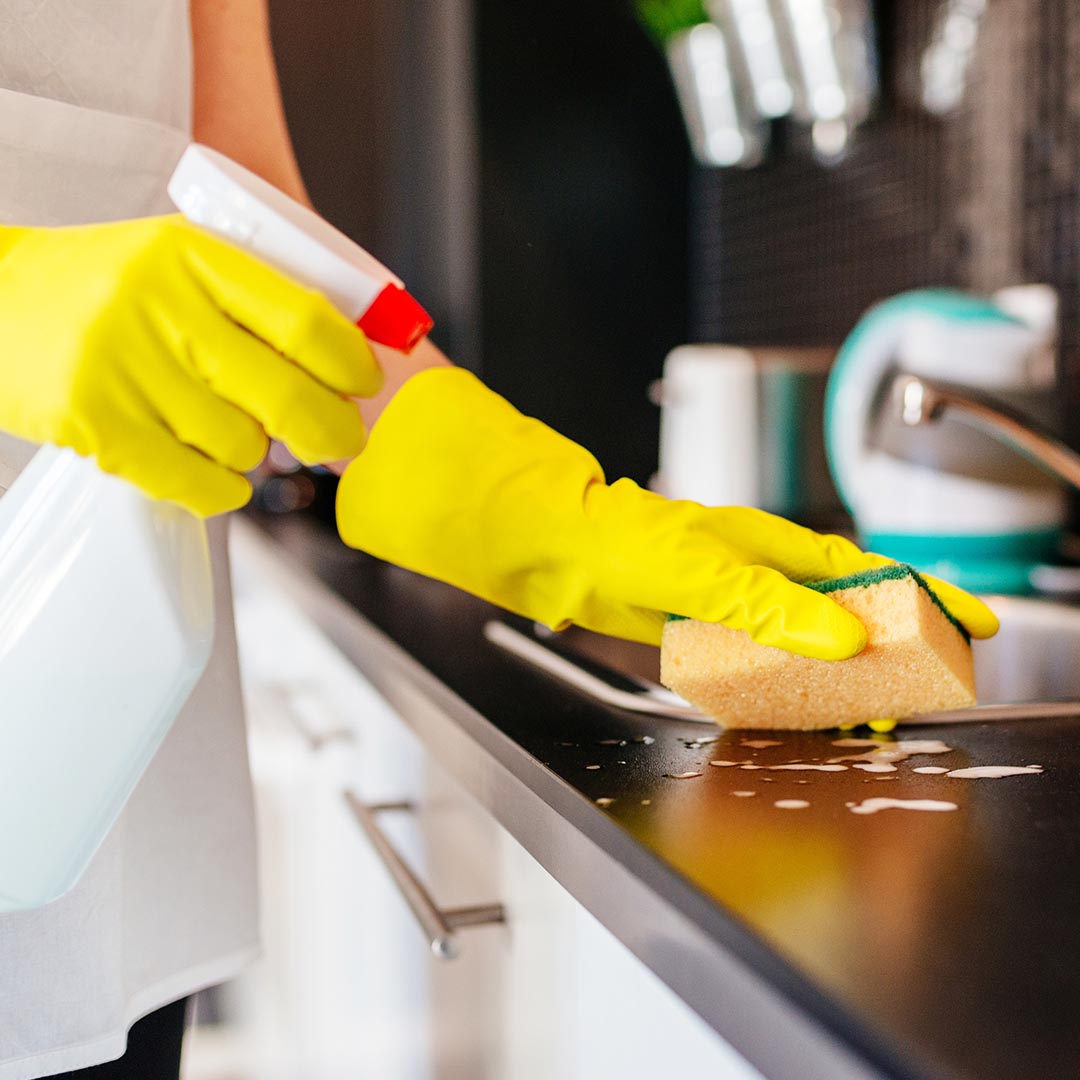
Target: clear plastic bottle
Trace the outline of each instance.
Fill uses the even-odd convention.
[[[35,907],[59,896],[74,884],[105,836],[207,664],[212,644],[214,613],[207,539],[203,523],[179,506],[153,500],[69,450],[43,447],[0,501],[0,835],[0,912]]]
[[[212,581],[204,523],[180,507],[153,500],[69,450],[43,446],[0,501],[0,912],[34,908],[57,898],[74,885],[106,835],[205,668],[211,652],[214,620]],[[174,202],[191,220],[247,248],[305,284],[320,289],[376,341],[407,351],[430,330],[431,320],[390,272],[322,219],[220,154],[194,144],[185,152],[168,187]]]

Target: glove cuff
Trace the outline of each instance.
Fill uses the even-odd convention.
[[[26,227],[0,225],[0,260],[6,257],[9,252],[14,248],[18,241],[33,230]]]
[[[342,539],[353,547],[455,585],[521,613],[558,626],[574,615],[581,586],[549,571],[565,562],[566,552],[582,548],[583,533],[592,528],[584,512],[585,492],[605,478],[593,455],[536,420],[525,416],[467,371],[457,368],[434,368],[414,376],[397,393],[374,426],[364,452],[346,469],[337,494],[337,522]]]

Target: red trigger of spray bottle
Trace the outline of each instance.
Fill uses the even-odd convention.
[[[404,289],[389,281],[381,290],[365,313],[357,320],[357,324],[369,339],[399,351],[408,353],[429,333],[434,324],[430,314]]]

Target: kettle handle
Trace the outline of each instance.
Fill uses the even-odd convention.
[[[867,431],[875,398],[886,375],[896,364],[899,347],[909,320],[915,317],[936,318],[949,322],[985,325],[997,323],[1015,328],[1019,321],[989,300],[950,289],[925,289],[906,292],[876,304],[861,317],[839,351],[828,380],[825,403],[825,445],[830,469],[838,492],[846,508],[855,516],[860,497],[859,485],[865,473],[861,466],[867,454]]]

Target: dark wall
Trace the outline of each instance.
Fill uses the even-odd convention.
[[[401,107],[395,70],[401,18],[397,0],[333,0],[312,4],[298,4],[285,0],[271,0],[270,7],[275,52],[290,131],[309,193],[322,215],[384,259],[394,255],[393,206],[398,202],[393,173],[393,117]]]
[[[658,426],[657,410],[646,401],[647,384],[659,374],[665,351],[687,338],[687,147],[663,61],[631,17],[629,0],[549,0],[541,5],[479,0],[475,4],[481,175],[481,304],[484,377],[518,405],[593,449],[610,475],[628,474],[643,482],[655,468]]]
[[[847,160],[834,168],[815,163],[798,132],[779,124],[776,150],[756,170],[689,170],[684,136],[662,60],[630,17],[630,0],[556,0],[528,5],[498,0],[334,0],[305,6],[272,0],[275,34],[288,109],[304,171],[319,209],[399,270],[439,317],[436,339],[518,404],[594,448],[609,471],[645,479],[655,464],[657,416],[643,395],[669,347],[687,338],[750,343],[838,344],[870,303],[905,288],[947,283],[984,292],[1019,281],[1047,281],[1058,288],[1062,305],[1061,377],[1067,436],[1080,444],[1080,0],[996,0],[988,6],[965,101],[948,119],[930,117],[915,101],[919,59],[943,0],[878,0],[885,82],[880,115],[859,131]]]
[[[286,106],[305,178],[319,211],[394,267],[437,317],[435,339],[456,361],[481,370],[488,382],[519,406],[594,449],[609,472],[646,480],[655,467],[659,415],[644,396],[668,349],[686,339],[688,276],[688,151],[664,63],[631,16],[631,0],[555,0],[529,5],[498,0],[328,0],[313,5],[271,0],[272,23]]]
[[[322,0],[314,4],[270,0],[274,47],[291,134],[312,201],[320,212],[397,272],[436,318],[435,340],[460,364],[476,367],[478,316],[476,288],[476,170],[474,81],[470,0]]]

